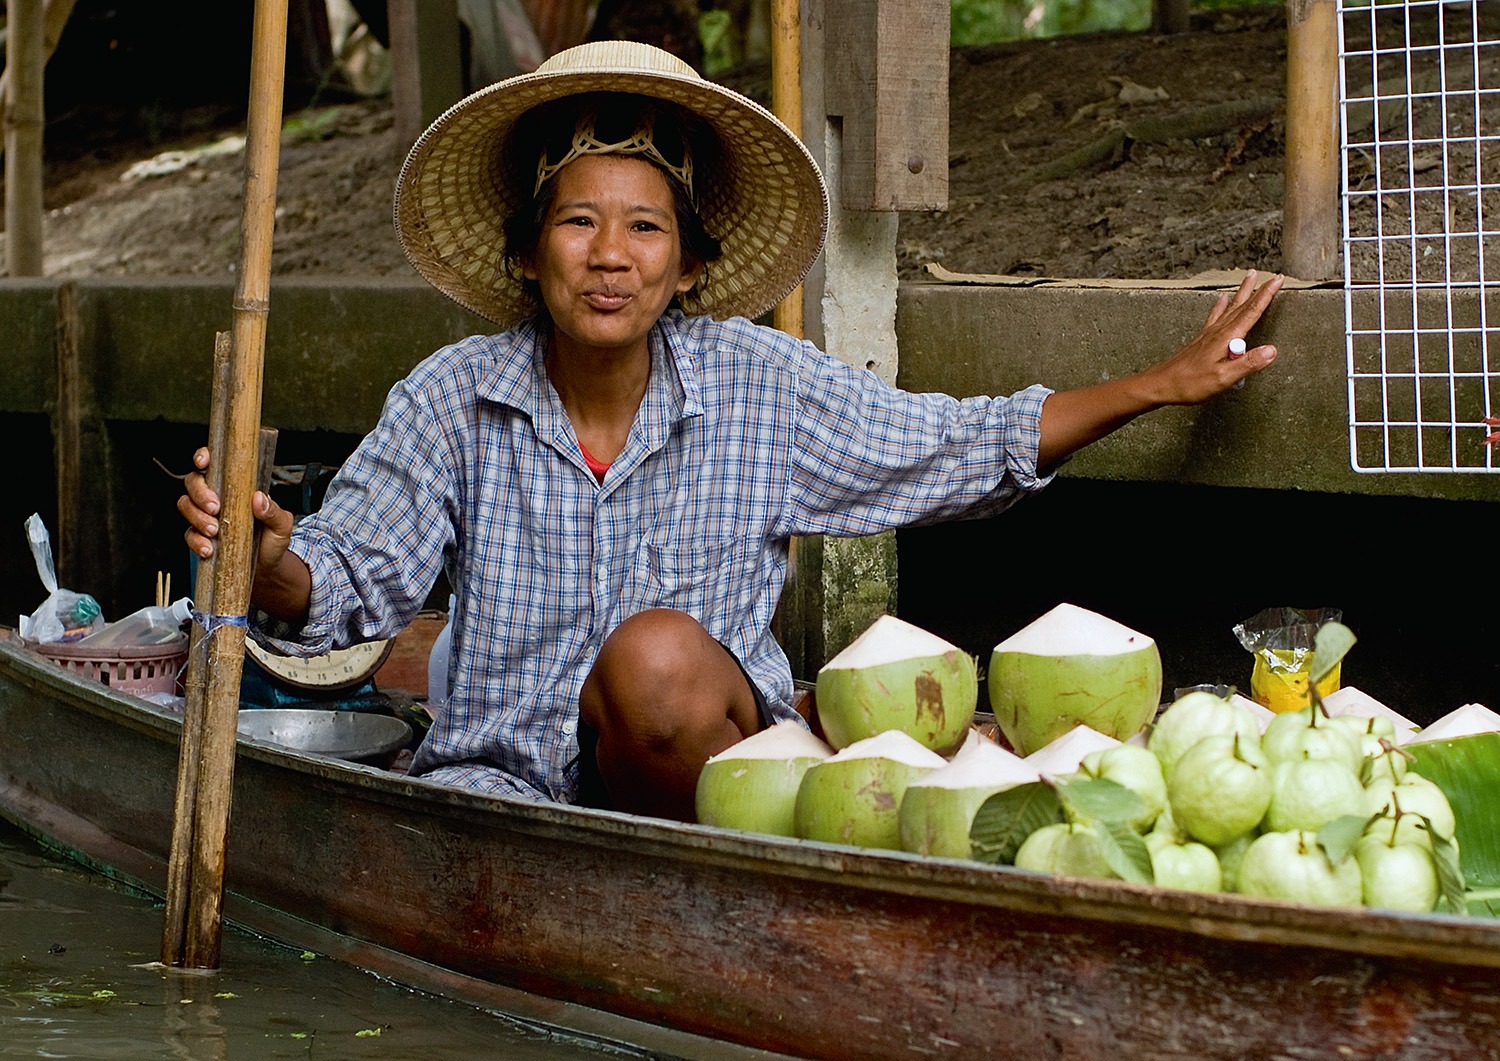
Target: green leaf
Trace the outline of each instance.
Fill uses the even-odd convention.
[[[1401,746],[1413,759],[1412,769],[1437,784],[1447,797],[1456,818],[1456,838],[1464,878],[1475,888],[1500,888],[1500,815],[1494,812],[1500,805],[1500,734],[1484,733],[1450,740],[1425,742]]]
[[[1066,813],[1075,821],[1128,823],[1144,814],[1147,808],[1139,795],[1118,783],[1102,779],[1083,778],[1078,780],[1058,783],[1057,794]]]
[[[1315,636],[1313,657],[1309,669],[1309,684],[1316,684],[1329,674],[1339,663],[1356,642],[1355,635],[1348,627],[1338,621],[1329,621],[1319,627]]]
[[[1430,827],[1427,817],[1419,815],[1431,841],[1438,879],[1444,902],[1451,913],[1467,916],[1468,908],[1464,877],[1460,864],[1459,850],[1452,840],[1438,833]]]
[[[970,837],[973,858],[980,861],[1009,864],[1014,862],[1016,852],[1027,837],[1040,828],[1063,820],[1061,805],[1052,787],[1044,782],[1033,782],[1017,786],[989,797],[980,807],[971,826]]]
[[[1094,827],[1105,862],[1122,879],[1138,883],[1154,883],[1154,874],[1150,854],[1142,838],[1127,823],[1111,820],[1100,820]]]
[[[1317,838],[1318,844],[1322,847],[1331,865],[1337,866],[1350,856],[1363,832],[1373,818],[1354,815],[1344,815],[1327,823],[1318,831]]]

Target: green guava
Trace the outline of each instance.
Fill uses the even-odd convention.
[[[1151,856],[1154,880],[1158,886],[1204,892],[1220,892],[1223,886],[1222,873],[1217,856],[1210,848],[1197,842],[1175,843],[1166,834],[1152,833],[1146,837],[1146,844]]]
[[[1272,797],[1264,819],[1263,830],[1277,832],[1299,829],[1315,832],[1333,819],[1346,815],[1365,816],[1366,793],[1357,775],[1340,762],[1329,759],[1305,759],[1298,761],[1279,763],[1272,768]]]
[[[1360,737],[1361,747],[1365,762],[1362,776],[1367,787],[1386,780],[1396,784],[1403,779],[1411,764],[1408,754],[1393,745],[1390,738],[1367,735]]]
[[[1019,868],[1076,877],[1104,879],[1118,879],[1104,858],[1097,835],[1090,826],[1079,823],[1056,823],[1037,830],[1027,837],[1016,853],[1015,865]]]
[[[1256,742],[1241,735],[1219,735],[1199,740],[1179,759],[1168,780],[1168,797],[1175,823],[1194,839],[1211,846],[1222,845],[1255,828],[1264,816],[1271,799],[1271,782],[1269,764]]]
[[[1361,869],[1363,900],[1366,906],[1413,912],[1430,912],[1436,908],[1441,891],[1434,857],[1428,845],[1417,842],[1394,842],[1377,834],[1367,833],[1356,843],[1355,856]]]
[[[1135,793],[1146,807],[1143,813],[1129,824],[1139,832],[1151,828],[1167,804],[1167,790],[1159,760],[1147,749],[1136,745],[1122,744],[1115,747],[1091,753],[1082,760],[1079,771],[1087,777],[1115,782]]]
[[[1338,724],[1322,711],[1309,707],[1299,711],[1282,713],[1271,721],[1261,739],[1261,747],[1272,764],[1306,759],[1335,759],[1357,774],[1363,757],[1356,737],[1350,727]]]
[[[1227,843],[1213,848],[1220,864],[1223,890],[1229,892],[1237,891],[1238,872],[1245,852],[1256,837],[1256,833],[1247,833]]]
[[[1395,733],[1394,723],[1389,718],[1379,717],[1367,717],[1356,715],[1337,715],[1330,719],[1334,724],[1346,727],[1357,737],[1372,736],[1379,738],[1393,738]]]
[[[1147,745],[1160,761],[1164,777],[1169,779],[1176,763],[1192,746],[1208,736],[1238,735],[1259,741],[1259,727],[1253,715],[1227,698],[1217,696],[1211,692],[1198,690],[1178,698],[1159,715],[1151,731]]]
[[[1455,835],[1456,819],[1446,795],[1439,786],[1409,769],[1398,783],[1383,781],[1367,786],[1365,810],[1372,815],[1380,815],[1382,821],[1395,821],[1394,836],[1396,841],[1416,842],[1430,845],[1431,841],[1418,816],[1425,816],[1433,830],[1450,840]],[[1381,824],[1377,821],[1366,831],[1375,832]]]
[[[1248,846],[1240,862],[1236,882],[1239,894],[1306,904],[1357,907],[1362,903],[1362,878],[1359,863],[1351,855],[1334,864],[1317,842],[1316,833],[1294,830],[1263,833]]]

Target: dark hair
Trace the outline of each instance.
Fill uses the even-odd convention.
[[[693,160],[695,183],[710,174],[717,142],[702,122],[673,104],[632,94],[616,93],[585,93],[534,108],[519,120],[502,149],[506,178],[519,205],[504,221],[503,261],[507,273],[518,280],[526,297],[545,313],[537,283],[524,277],[521,267],[536,254],[547,215],[555,202],[556,180],[549,180],[533,193],[537,163],[545,147],[549,160],[565,156],[580,116],[589,110],[595,114],[597,135],[607,143],[624,138],[637,128],[648,108],[655,113],[655,147],[674,164],[680,164],[685,145]],[[722,258],[721,242],[709,233],[687,187],[649,157],[636,156],[661,171],[671,191],[683,265],[702,269],[698,282],[680,299],[690,304],[707,281],[709,264]]]

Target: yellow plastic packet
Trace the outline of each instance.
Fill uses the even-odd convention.
[[[1235,626],[1233,631],[1240,642],[1254,657],[1250,686],[1251,699],[1277,713],[1301,710],[1312,703],[1308,688],[1316,632],[1323,623],[1342,620],[1341,610],[1334,608],[1311,609],[1269,608]],[[1341,665],[1337,665],[1317,685],[1318,696],[1325,697],[1340,688]]]

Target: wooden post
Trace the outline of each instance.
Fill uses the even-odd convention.
[[[229,388],[212,399],[225,418],[225,446],[212,459],[222,467],[220,534],[212,565],[212,613],[188,669],[204,668],[207,680],[191,677],[192,689],[202,689],[202,707],[186,706],[178,775],[180,785],[187,779],[192,792],[190,821],[175,822],[169,866],[187,859],[186,885],[167,897],[162,959],[165,964],[216,969],[220,956],[226,844],[231,804],[239,690],[242,675],[245,628],[234,621],[247,615],[256,539],[250,503],[258,480],[263,369],[287,31],[287,0],[256,0],[252,54],[241,263],[233,308]],[[190,733],[186,719],[201,716],[201,728]],[[180,939],[181,950],[170,949]]]
[[[1284,211],[1282,246],[1282,271],[1303,280],[1329,279],[1338,276],[1340,235],[1337,83],[1338,63],[1336,0],[1287,0],[1287,96]]]
[[[1152,7],[1152,28],[1155,33],[1172,34],[1185,32],[1190,29],[1191,0],[1154,0]]]
[[[399,151],[404,154],[433,120],[461,98],[463,91],[463,76],[458,25],[457,0],[388,0],[388,10],[392,64],[392,91],[395,135]]]
[[[43,271],[42,225],[43,207],[42,147],[44,123],[43,78],[44,63],[44,0],[10,0],[5,70],[10,77],[11,99],[4,118],[5,162],[5,222],[7,274],[12,277],[41,276]]]
[[[84,506],[81,497],[83,457],[83,421],[85,405],[91,405],[86,390],[90,390],[80,358],[80,323],[77,282],[68,280],[57,289],[56,390],[53,427],[58,518],[56,545],[60,585],[77,585],[76,551]]]
[[[883,211],[941,209],[947,206],[949,105],[948,46],[951,15],[949,0],[837,0],[826,5],[828,47],[826,54],[826,113],[842,119],[842,158],[840,168],[840,200],[848,210]]]
[[[47,0],[45,8],[43,31],[43,63],[50,59],[56,47],[76,0]],[[3,125],[8,106],[12,76],[9,65],[0,72],[0,125]],[[3,138],[0,138],[0,150],[4,149]]]

